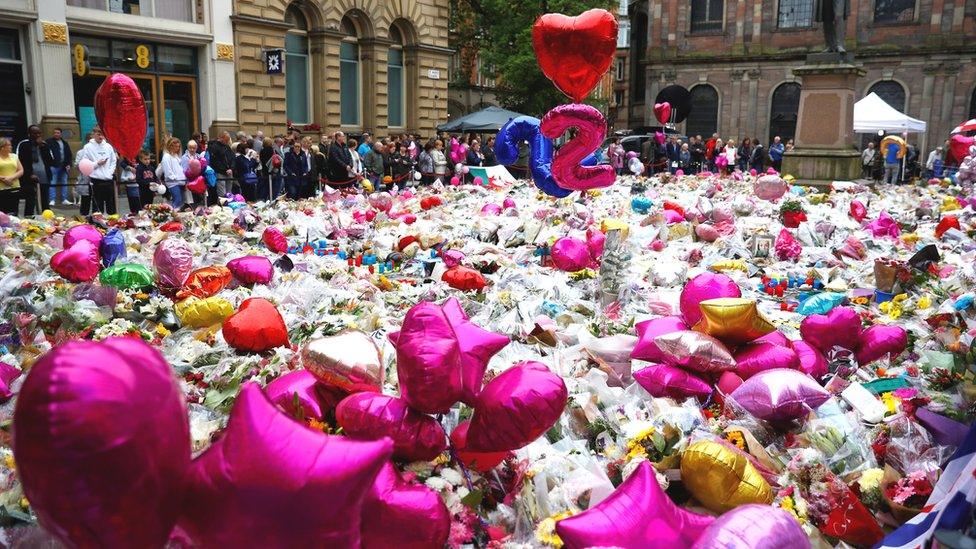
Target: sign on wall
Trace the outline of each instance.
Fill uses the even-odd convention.
[[[436,69],[429,69],[428,72],[428,78],[434,80],[439,80],[440,78],[440,71]]]
[[[282,74],[283,70],[283,50],[267,50],[265,53],[266,74]]]

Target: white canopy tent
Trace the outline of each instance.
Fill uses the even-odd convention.
[[[881,130],[888,132],[906,132],[921,133],[926,131],[926,122],[911,117],[898,111],[889,105],[873,92],[855,103],[853,119],[854,133],[875,133]]]

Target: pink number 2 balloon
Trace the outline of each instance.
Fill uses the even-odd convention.
[[[554,139],[559,137],[568,129],[574,127],[579,130],[578,135],[569,141],[555,153],[552,164],[552,174],[560,188],[572,190],[586,190],[611,186],[616,178],[613,167],[609,165],[601,165],[589,167],[580,165],[581,161],[601,145],[606,135],[606,120],[596,108],[585,104],[568,104],[558,106],[549,111],[541,121],[541,132],[547,137]]]

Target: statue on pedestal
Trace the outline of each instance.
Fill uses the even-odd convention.
[[[845,22],[850,13],[850,0],[814,0],[814,21],[822,23],[826,46],[825,52],[845,53],[844,42],[846,26]]]

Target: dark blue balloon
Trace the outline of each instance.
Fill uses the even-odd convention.
[[[580,163],[580,165],[586,167],[598,166],[601,162],[601,154],[599,150],[598,150],[585,157]]]
[[[104,235],[100,245],[100,253],[103,266],[108,267],[114,264],[120,258],[126,258],[126,247],[123,233],[117,228],[114,228]]]
[[[539,119],[527,116],[520,116],[510,120],[500,129],[496,137],[495,152],[496,158],[500,164],[505,165],[515,164],[518,160],[520,145],[523,141],[528,141],[530,146],[530,155],[529,162],[531,174],[534,182],[539,189],[552,196],[560,198],[570,195],[572,191],[564,189],[557,184],[551,173],[551,165],[554,151],[552,141],[541,134]]]

